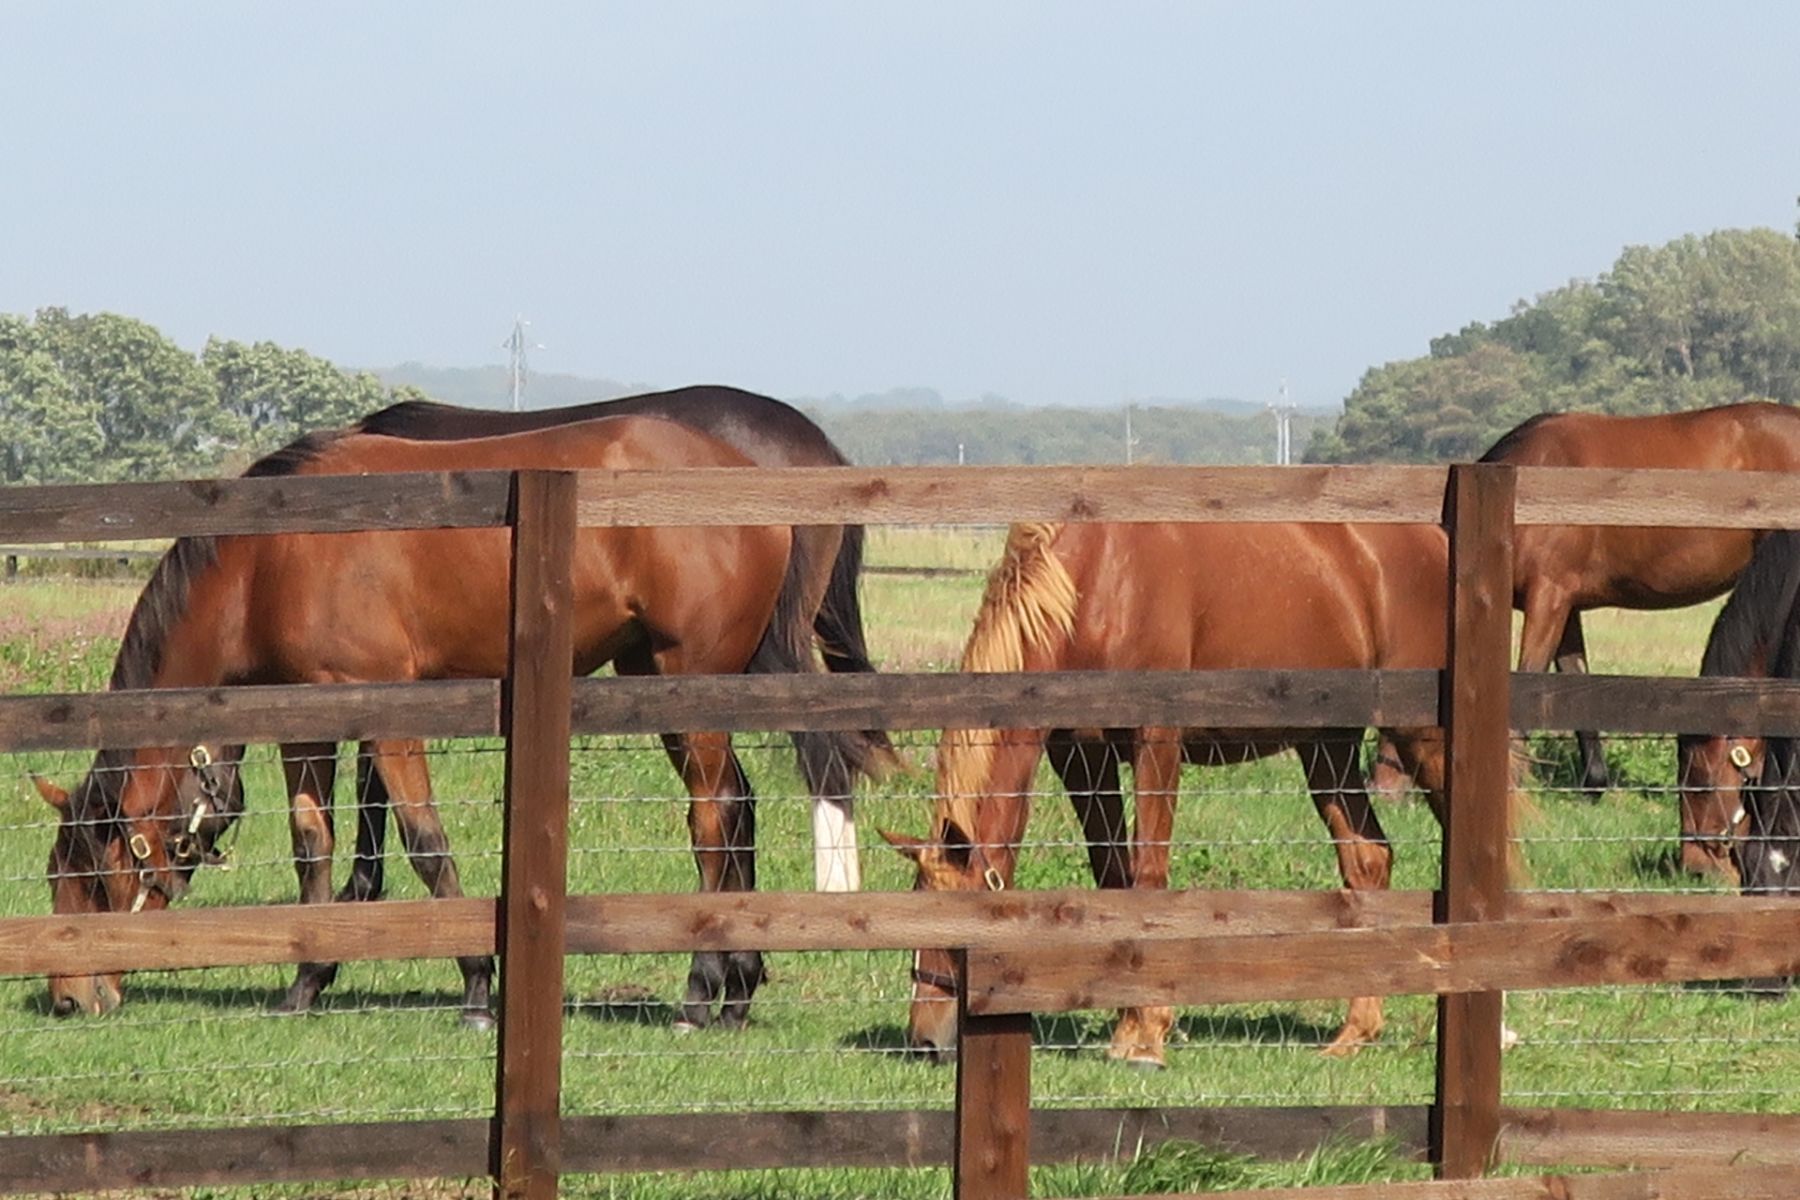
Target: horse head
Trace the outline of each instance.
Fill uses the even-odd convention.
[[[881,836],[916,867],[915,890],[946,891],[1000,891],[1007,885],[1002,873],[989,863],[981,848],[953,821],[946,819],[941,823],[936,840],[925,840],[881,829]],[[957,1029],[957,999],[960,989],[960,976],[954,956],[947,949],[922,949],[915,951],[907,1035],[909,1045],[937,1063],[954,1059]]]
[[[1733,847],[1745,894],[1781,894],[1800,893],[1800,793],[1800,772],[1797,768],[1794,743],[1788,739],[1770,739],[1767,770],[1770,785],[1750,790],[1746,805],[1746,830]]]
[[[1734,883],[1738,881],[1738,870],[1733,858],[1733,847],[1746,833],[1748,820],[1747,801],[1750,793],[1761,784],[1766,749],[1762,738],[1715,735],[1685,735],[1678,739],[1678,771],[1681,832],[1681,860],[1683,868],[1695,874],[1717,874]]]
[[[186,760],[138,768],[116,754],[102,753],[71,792],[41,777],[32,777],[40,794],[60,815],[47,866],[53,912],[59,915],[131,912],[162,908],[185,893],[194,870],[203,863],[223,861],[217,842],[243,811],[243,790],[238,768],[243,747],[195,746]],[[51,1008],[58,1015],[108,1012],[122,1001],[122,975],[110,973],[50,978]],[[134,787],[139,769],[155,777],[156,785]]]

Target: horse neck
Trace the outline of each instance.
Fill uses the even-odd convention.
[[[250,671],[244,579],[248,576],[240,552],[221,549],[215,553],[209,549],[194,556],[194,565],[168,580],[153,579],[152,588],[161,587],[160,595],[147,588],[129,625],[111,683],[113,688],[209,687],[242,681]]]
[[[1029,812],[1030,792],[1043,747],[1042,730],[1007,730],[947,731],[940,770],[940,829],[945,821],[954,822],[982,851],[988,863],[1010,882]]]
[[[1764,677],[1793,659],[1792,647],[1795,604],[1800,598],[1800,536],[1790,531],[1768,533],[1738,580],[1729,600],[1716,618],[1703,655],[1700,675]]]

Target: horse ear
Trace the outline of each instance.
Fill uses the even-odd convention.
[[[68,793],[45,777],[32,772],[31,779],[37,790],[47,803],[60,812],[66,812],[68,805]]]
[[[904,857],[916,864],[920,863],[922,856],[932,844],[924,839],[883,829],[877,829],[880,836],[899,852]]]

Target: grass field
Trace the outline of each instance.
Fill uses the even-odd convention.
[[[134,975],[125,1008],[101,1020],[56,1021],[47,1016],[41,980],[0,979],[0,1130],[17,1133],[98,1127],[176,1127],[488,1114],[491,1102],[493,1038],[456,1028],[459,983],[451,963],[350,964],[314,1015],[284,1019],[267,1014],[289,977],[274,967]],[[677,1037],[667,1026],[687,965],[670,955],[571,959],[563,1103],[575,1114],[949,1105],[952,1075],[901,1054],[907,975],[903,954],[775,954],[749,1031]],[[1800,1109],[1790,1081],[1800,1062],[1800,1001],[1756,1001],[1717,987],[1513,994],[1507,1018],[1524,1040],[1505,1060],[1510,1103],[1767,1111]],[[1432,1092],[1433,1005],[1424,998],[1397,998],[1382,1043],[1346,1062],[1317,1055],[1342,1013],[1335,1003],[1249,1005],[1184,1012],[1166,1072],[1138,1074],[1105,1061],[1106,1013],[1042,1021],[1033,1081],[1038,1105],[1424,1103]],[[1565,793],[1567,750],[1549,739],[1533,742],[1547,779],[1527,855],[1540,888],[1683,888],[1667,866],[1675,825],[1670,744],[1642,738],[1609,745],[1619,787],[1598,807]],[[1292,758],[1185,776],[1173,877],[1190,887],[1335,887],[1329,851]],[[664,758],[644,741],[590,739],[576,753],[571,890],[686,890],[694,885],[679,790]],[[136,584],[25,582],[0,589],[0,671],[8,691],[100,688]],[[1335,1146],[1308,1163],[1256,1164],[1191,1146],[1168,1146],[1125,1166],[1038,1167],[1033,1186],[1045,1196],[1393,1178],[1421,1173],[1382,1145]],[[870,577],[864,599],[876,655],[886,669],[941,670],[954,663],[982,587],[976,577]],[[749,1175],[569,1179],[566,1194],[601,1196],[929,1196],[946,1192],[946,1172],[805,1171]],[[266,748],[253,752],[236,870],[201,874],[189,905],[288,902],[295,891],[277,770]],[[493,744],[435,746],[433,776],[468,892],[493,895],[498,871],[500,758]],[[27,785],[31,769],[72,784],[86,756],[17,756],[0,797],[0,915],[46,912],[42,874],[52,815]],[[761,797],[761,886],[803,891],[812,880],[808,816],[784,745],[754,740],[745,760]],[[1692,672],[1714,608],[1673,613],[1594,615],[1587,626],[1596,670],[1660,674]],[[911,877],[874,834],[878,826],[922,833],[928,814],[928,744],[910,744],[914,769],[858,802],[867,888],[904,889]],[[1077,826],[1045,774],[1020,886],[1065,886],[1086,880]],[[870,562],[984,567],[995,556],[997,533],[895,530],[871,534]],[[1381,808],[1398,855],[1396,886],[1429,888],[1436,882],[1437,830],[1423,804]],[[397,851],[389,862],[390,896],[423,894]],[[372,1194],[450,1195],[458,1188],[392,1186]]]

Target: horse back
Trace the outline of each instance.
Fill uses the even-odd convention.
[[[1436,526],[1215,523],[1066,526],[1055,547],[1074,579],[1078,598],[1065,669],[1389,668],[1442,666],[1446,625],[1447,539]]]
[[[407,401],[370,413],[352,431],[425,441],[460,440],[534,431],[605,417],[642,416],[674,421],[723,441],[761,466],[837,466],[849,462],[818,425],[795,407],[772,397],[724,385],[700,385],[564,407],[518,411],[473,409],[430,401]]]
[[[1789,470],[1800,466],[1800,410],[1766,401],[1744,403],[1672,413],[1626,416],[1586,412],[1541,413],[1504,434],[1479,461],[1520,466],[1555,466],[1604,468],[1727,469]]]

